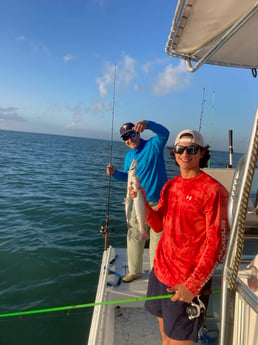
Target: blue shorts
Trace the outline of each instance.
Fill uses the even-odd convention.
[[[145,308],[151,313],[157,317],[163,318],[165,334],[170,338],[177,340],[190,340],[194,342],[198,342],[198,333],[201,326],[204,321],[204,316],[202,313],[199,317],[189,320],[186,310],[189,304],[181,301],[171,302],[170,298],[164,298],[166,299],[151,300],[145,301]],[[148,297],[153,296],[164,295],[168,294],[167,290],[168,286],[165,285],[159,281],[155,275],[154,271],[152,268],[149,279],[147,295]],[[206,311],[208,305],[209,295],[205,295],[200,297],[200,298],[206,307]],[[202,291],[206,290],[210,290],[211,284],[211,278],[203,288]],[[197,302],[197,298],[193,298],[193,302]]]

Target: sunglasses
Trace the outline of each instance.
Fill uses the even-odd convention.
[[[123,141],[127,141],[127,140],[135,138],[136,134],[136,132],[135,131],[131,131],[128,135],[125,135],[122,137]]]
[[[185,146],[177,145],[175,146],[174,147],[174,153],[179,154],[183,154],[183,153],[186,149],[187,153],[187,154],[192,155],[196,155],[198,152],[200,148],[200,146]]]

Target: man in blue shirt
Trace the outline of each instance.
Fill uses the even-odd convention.
[[[136,176],[138,176],[141,184],[146,193],[147,200],[154,209],[160,197],[160,192],[164,184],[167,180],[167,176],[164,157],[164,148],[167,142],[169,135],[169,131],[163,126],[152,121],[143,120],[134,124],[129,122],[124,124],[120,129],[121,138],[122,138],[129,150],[125,158],[123,171],[116,169],[110,163],[107,167],[107,174],[112,176],[118,180],[127,182],[128,174],[133,158],[137,161]],[[140,277],[142,273],[143,256],[145,241],[138,238],[139,226],[137,222],[135,210],[133,209],[129,222],[129,226],[127,236],[128,274],[123,277],[123,282],[130,282]],[[156,233],[146,225],[149,232],[150,240],[150,265],[152,269],[156,246],[162,233]],[[156,134],[148,140],[141,139],[140,134],[146,129],[150,130]]]

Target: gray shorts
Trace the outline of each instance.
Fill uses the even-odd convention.
[[[149,300],[145,302],[145,308],[151,313],[157,317],[163,318],[164,325],[164,329],[165,333],[169,338],[177,340],[190,340],[194,342],[198,342],[198,333],[200,328],[204,321],[204,315],[202,314],[198,317],[191,320],[188,317],[186,310],[189,304],[181,301],[171,302],[170,298],[164,298],[166,299]],[[155,275],[153,268],[149,278],[147,297],[154,296],[165,295],[169,293],[165,290],[169,287],[165,285],[159,281]],[[207,310],[209,296],[207,295],[199,297],[205,305]],[[202,291],[206,290],[210,290],[211,284],[211,278],[203,288]],[[192,302],[196,302],[196,298],[194,298]]]

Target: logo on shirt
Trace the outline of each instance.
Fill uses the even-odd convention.
[[[192,196],[191,195],[187,195],[186,198],[186,200],[191,200],[192,198]]]

